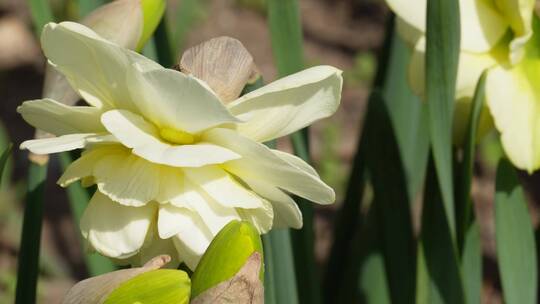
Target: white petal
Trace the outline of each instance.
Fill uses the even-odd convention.
[[[99,159],[95,164],[93,170],[93,175],[99,190],[113,200],[123,205],[136,207],[145,205],[157,197],[160,189],[160,172],[159,167],[154,164],[132,154],[126,149],[115,149]]]
[[[500,14],[492,0],[459,0],[460,11],[461,31],[461,48],[468,51],[475,52],[484,52],[490,50],[502,38],[509,26],[508,21]],[[425,34],[425,30],[427,5],[427,0],[417,0],[413,1],[403,0],[385,0],[391,8],[404,22]]]
[[[257,230],[260,234],[264,234],[268,232],[272,228],[274,215],[273,208],[271,203],[263,199],[263,207],[254,209],[249,209],[237,208],[238,213],[242,219],[251,223]]]
[[[130,86],[130,93],[140,112],[150,121],[160,128],[168,128],[185,131],[191,133],[196,133],[215,126],[238,121],[222,104],[217,96],[195,77],[170,69],[160,69],[142,73],[136,65],[129,74],[128,78],[133,85]]]
[[[123,48],[104,39],[88,28],[80,24],[69,22],[63,22],[59,24],[50,23],[45,26],[41,38],[41,42],[44,53],[57,70],[64,74],[70,83],[88,103],[97,107],[133,109],[126,79],[128,67],[134,62],[143,62],[141,66],[158,68],[160,66],[135,53]]]
[[[112,145],[110,146],[104,146],[93,149],[88,150],[82,153],[81,157],[71,163],[57,182],[60,186],[65,187],[74,182],[78,180],[86,177],[93,176],[94,172],[93,171],[96,164],[99,160],[111,154],[117,153],[118,150],[126,149],[119,145]]]
[[[307,173],[299,169],[278,157],[268,148],[262,144],[258,143],[239,135],[234,131],[226,129],[215,129],[205,133],[205,139],[235,151],[243,157],[241,159],[230,161],[223,165],[226,170],[231,172],[242,179],[245,177],[250,178],[260,179],[272,184],[280,188],[317,203],[324,204],[329,204],[333,203],[335,199],[335,192],[317,177]]]
[[[274,214],[273,219],[273,227],[278,228],[287,228],[289,227],[298,229],[302,228],[303,223],[302,218],[302,214],[294,200],[288,195],[276,187],[262,180],[258,179],[244,177],[243,180],[251,189],[261,196],[269,200],[272,205]]]
[[[185,179],[184,189],[189,195],[191,204],[196,213],[200,215],[201,218],[214,236],[228,223],[233,220],[241,220],[235,209],[230,207],[226,207],[216,202],[207,194],[195,184],[193,184],[190,180]]]
[[[540,111],[539,102],[540,91],[536,81],[540,78],[540,63],[536,60],[529,60],[525,59],[517,66],[511,69],[506,69],[502,67],[495,67],[489,72],[486,83],[486,100],[497,128],[501,134],[502,145],[507,155],[515,166],[530,173],[540,167]]]
[[[313,167],[306,162],[300,158],[292,154],[284,152],[279,150],[274,149],[270,149],[275,155],[297,168],[303,171],[316,177],[319,177],[319,175]]]
[[[17,112],[20,113],[25,121],[36,128],[53,134],[58,136],[75,133],[97,133],[105,131],[100,121],[101,110],[95,107],[73,106],[67,106],[51,99],[35,100],[27,101],[17,108]]]
[[[137,253],[143,244],[148,231],[156,212],[155,205],[149,205],[142,207],[129,207],[123,206],[112,201],[106,196],[97,191],[91,200],[81,219],[81,229],[84,235],[95,250],[106,256],[121,259],[129,257]]]
[[[238,124],[237,129],[241,134],[258,142],[262,142],[287,135],[309,125],[315,121],[332,115],[336,110],[340,102],[341,97],[342,81],[341,70],[328,66],[316,66],[280,79],[268,85],[249,93],[229,104],[229,111],[245,122]]]
[[[239,155],[225,148],[208,143],[202,142],[190,145],[172,145],[164,142],[159,139],[158,131],[155,126],[146,121],[139,115],[123,110],[111,110],[102,115],[101,120],[106,129],[110,132],[123,144],[127,147],[133,148],[133,153],[151,162],[161,164],[179,167],[198,167],[210,164],[219,164],[230,160],[239,158]]]
[[[218,203],[226,207],[255,208],[263,207],[263,201],[257,196],[241,185],[236,181],[226,172],[222,169],[216,166],[205,166],[198,168],[185,168],[183,170],[187,177],[192,182],[197,185]]]
[[[200,219],[198,214],[185,208],[179,208],[170,204],[162,204],[159,206],[158,223],[159,238],[166,239],[180,233],[188,235],[196,235],[196,238],[208,240],[211,240],[212,234],[205,224]],[[190,229],[194,226],[198,226],[198,229]]]
[[[58,137],[30,140],[23,142],[20,146],[21,149],[27,149],[36,154],[48,154],[61,152],[84,148],[87,144],[92,143],[105,141],[109,141],[112,139],[106,135],[102,135],[91,133],[87,133],[85,134],[72,134],[60,136]]]

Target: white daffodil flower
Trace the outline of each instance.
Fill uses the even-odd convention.
[[[483,70],[488,69],[486,85],[486,102],[495,125],[500,133],[504,150],[515,166],[530,172],[540,168],[540,86],[537,82],[540,78],[540,24],[538,18],[534,13],[535,0],[460,0],[461,30],[461,48],[456,87],[456,110],[454,122],[454,142],[460,143],[468,117],[470,102],[478,79]],[[410,63],[409,76],[411,86],[418,95],[423,96],[424,86],[425,23],[427,4],[426,0],[420,1],[386,0],[398,17],[398,30],[402,37],[415,49]],[[489,117],[484,114],[483,121],[489,121]]]
[[[68,106],[51,99],[26,101],[17,110],[28,123],[58,137],[25,141],[21,147],[37,154],[46,154],[85,148],[81,157],[72,163],[58,182],[64,187],[81,178],[84,185],[96,184],[98,189],[89,204],[81,220],[81,230],[92,248],[106,256],[139,264],[158,254],[170,254],[193,269],[214,236],[230,221],[235,219],[250,221],[262,234],[274,227],[302,227],[302,216],[291,195],[296,195],[320,204],[329,204],[335,201],[334,191],[321,180],[313,168],[296,156],[266,147],[262,143],[294,132],[322,118],[332,115],[339,105],[342,86],[341,70],[328,66],[317,66],[281,79],[241,97],[225,105],[203,81],[175,70],[167,69],[140,55],[103,39],[91,30],[77,23],[66,22],[58,24],[48,24],[43,31],[41,41],[43,50],[50,63],[66,77],[71,85],[89,105],[85,106]]]

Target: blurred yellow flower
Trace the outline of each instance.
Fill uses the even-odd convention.
[[[460,144],[468,116],[470,103],[478,79],[483,70],[489,69],[486,84],[486,102],[496,127],[500,133],[504,150],[515,166],[530,172],[540,168],[540,24],[534,12],[535,0],[460,0],[461,32],[461,47],[456,88],[456,109],[454,123],[454,142]],[[425,21],[427,4],[426,0],[412,2],[403,0],[385,0],[398,17],[397,26],[402,38],[414,48],[409,70],[409,78],[411,86],[417,95],[424,96]],[[489,117],[484,114],[484,128]]]
[[[21,147],[37,154],[46,154],[85,148],[82,156],[70,165],[58,182],[64,187],[81,178],[84,185],[96,184],[98,188],[81,219],[82,232],[92,248],[104,255],[138,265],[158,254],[169,254],[193,269],[214,236],[231,220],[247,220],[262,234],[274,227],[302,227],[302,215],[290,195],[294,194],[320,204],[329,204],[335,201],[334,191],[322,182],[313,168],[295,156],[268,148],[261,143],[295,132],[319,119],[332,115],[339,105],[342,86],[341,71],[329,66],[317,66],[278,80],[225,105],[203,81],[175,70],[167,69],[140,55],[103,39],[87,27],[76,23],[66,22],[46,25],[41,38],[42,48],[50,63],[63,74],[89,106],[67,106],[51,99],[26,101],[17,110],[29,124],[58,137],[25,141]]]

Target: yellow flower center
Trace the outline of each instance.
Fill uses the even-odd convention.
[[[197,138],[193,135],[189,133],[182,131],[166,128],[164,128],[160,130],[160,136],[165,140],[171,143],[178,144],[191,144],[195,142]]]

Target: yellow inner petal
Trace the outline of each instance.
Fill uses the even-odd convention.
[[[165,140],[172,143],[177,144],[190,144],[195,143],[196,139],[195,135],[193,135],[184,131],[181,131],[168,128],[164,128],[160,129],[160,136]]]

